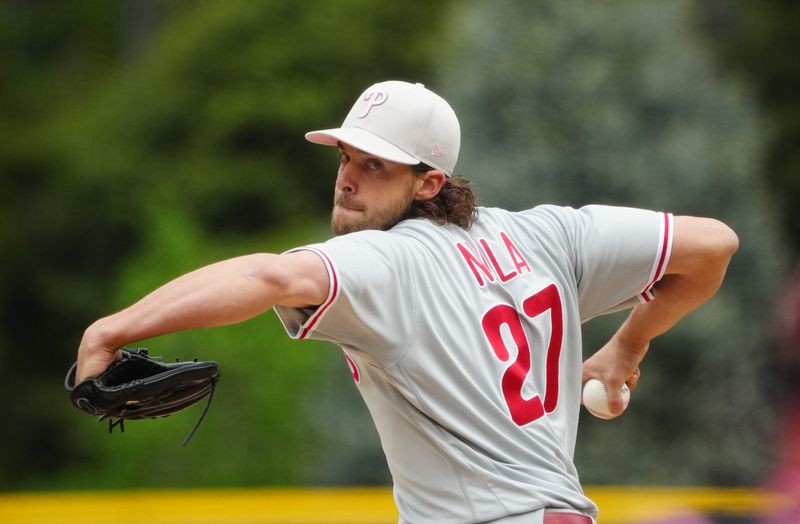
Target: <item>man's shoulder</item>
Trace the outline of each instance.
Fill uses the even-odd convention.
[[[493,224],[518,224],[522,227],[529,227],[535,224],[542,226],[549,222],[552,223],[567,220],[575,216],[577,210],[571,207],[553,204],[540,204],[524,210],[510,210],[502,208],[493,207],[479,208],[479,224],[482,216],[483,223],[490,226]]]
[[[396,251],[401,253],[409,248],[409,244],[413,244],[415,239],[425,236],[420,233],[434,224],[426,225],[427,220],[414,219],[402,222],[387,230],[367,229],[333,237],[321,244],[324,248],[356,252],[367,253],[373,250],[383,253],[387,253]]]
[[[453,236],[457,237],[470,236],[480,233],[487,229],[494,229],[498,227],[505,227],[517,223],[523,226],[539,219],[565,218],[575,213],[575,209],[570,207],[548,204],[542,204],[531,208],[517,211],[499,207],[489,207],[481,206],[476,209],[477,217],[469,229],[464,229],[454,224],[438,224],[426,218],[417,218],[404,220],[386,232],[374,231],[372,236],[380,238],[381,234],[398,239],[404,238],[423,239],[430,237]]]

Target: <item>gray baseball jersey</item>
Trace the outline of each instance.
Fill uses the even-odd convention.
[[[582,363],[581,323],[597,315],[616,311],[653,298],[651,287],[663,274],[671,249],[672,217],[666,213],[606,206],[589,206],[579,209],[541,205],[523,213],[480,207],[478,219],[468,231],[452,225],[439,226],[423,219],[406,220],[388,231],[361,231],[307,247],[322,257],[330,277],[330,293],[325,303],[314,309],[275,308],[290,337],[331,341],[342,348],[359,389],[374,419],[394,482],[394,494],[402,522],[470,523],[487,521],[546,507],[574,509],[596,517],[597,508],[583,493],[573,461],[580,406]]]

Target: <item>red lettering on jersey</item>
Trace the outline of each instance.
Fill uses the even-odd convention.
[[[485,239],[480,239],[480,243],[483,249],[488,256],[493,266],[498,277],[502,283],[508,282],[519,274],[516,272],[505,274],[500,266],[497,261],[496,257]]]
[[[482,272],[490,282],[494,282],[494,275],[486,263],[482,253],[481,254],[481,260],[479,260],[477,255],[472,250],[469,246],[461,243],[457,243],[457,247],[466,261],[477,281],[480,287],[484,287],[485,283],[478,269]]]
[[[505,232],[501,232],[500,235],[505,244],[506,248],[518,274],[521,274],[521,270],[524,268],[530,273],[532,271],[530,266],[512,240],[507,236]]]
[[[484,287],[487,281],[494,282],[496,276],[502,285],[521,274],[523,269],[530,273],[532,272],[531,266],[524,257],[519,249],[505,232],[500,232],[500,237],[506,249],[510,262],[515,266],[511,272],[505,272],[492,249],[486,239],[479,239],[479,247],[476,252],[469,244],[457,243],[458,248],[476,279],[479,286]],[[487,263],[487,257],[491,264]]]

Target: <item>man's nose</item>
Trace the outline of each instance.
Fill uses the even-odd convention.
[[[347,163],[349,164],[341,166],[337,174],[336,184],[336,188],[340,191],[351,194],[356,192],[357,187],[355,179],[355,174],[354,169],[351,163]]]

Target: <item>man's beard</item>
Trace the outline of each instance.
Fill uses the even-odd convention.
[[[395,206],[385,209],[381,209],[371,216],[366,216],[363,211],[356,217],[352,218],[341,218],[336,221],[336,208],[341,206],[348,207],[352,206],[353,202],[347,195],[339,193],[335,195],[334,207],[331,217],[331,228],[334,234],[338,236],[354,232],[365,230],[380,230],[384,231],[389,230],[407,217],[410,207],[410,203],[405,203],[399,202]],[[362,209],[357,206],[356,209]]]

